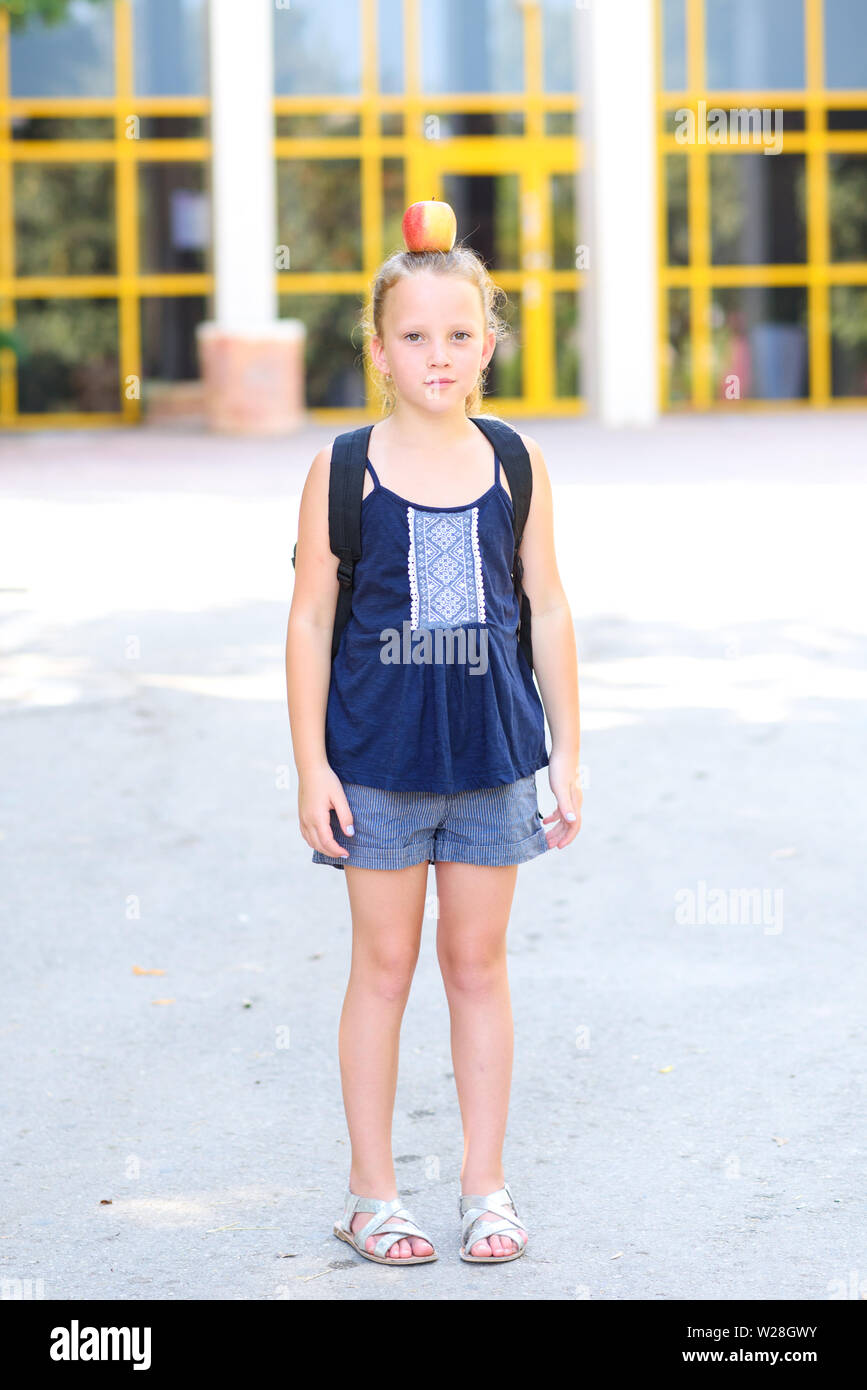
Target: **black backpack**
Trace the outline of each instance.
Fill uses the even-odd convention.
[[[332,641],[331,660],[336,656],[341,634],[350,616],[355,561],[361,558],[361,505],[369,440],[373,424],[337,435],[333,442],[329,486],[329,533],[331,550],[339,559],[337,570],[339,585]],[[514,508],[514,552],[511,572],[519,602],[518,641],[531,672],[533,668],[531,636],[531,614],[529,601],[522,588],[523,565],[518,553],[530,505],[532,489],[532,468],[528,452],[518,432],[496,416],[469,417],[491,441],[506,474]],[[294,565],[297,542],[291,557]]]

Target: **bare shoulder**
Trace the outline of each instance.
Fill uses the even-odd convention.
[[[308,476],[312,479],[319,481],[329,473],[333,446],[333,440],[318,450],[313,459]]]
[[[548,481],[548,475],[543,453],[539,444],[532,436],[521,434],[519,435],[527,450],[530,458],[534,482],[539,481]]]
[[[322,499],[327,497],[329,488],[332,443],[328,443],[317,451],[308,470],[302,493],[302,504],[305,499],[310,498]]]

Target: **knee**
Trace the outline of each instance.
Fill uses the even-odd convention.
[[[408,951],[397,949],[380,948],[366,954],[360,970],[361,975],[367,987],[384,1001],[395,1002],[405,997],[410,988],[417,960],[417,951]]]
[[[456,949],[447,948],[439,950],[439,959],[442,976],[447,989],[469,994],[484,995],[501,987],[503,978],[506,973],[506,954],[503,946],[486,950],[460,948]]]

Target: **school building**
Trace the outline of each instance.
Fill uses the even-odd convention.
[[[61,24],[17,23],[0,7],[0,427],[133,423],[198,389],[197,325],[214,321],[231,334],[298,319],[306,329],[305,406],[313,416],[338,419],[376,411],[362,367],[358,312],[376,265],[402,242],[400,221],[407,204],[436,196],[453,204],[460,237],[480,251],[509,296],[510,339],[498,345],[490,375],[491,408],[507,416],[598,414],[611,424],[646,424],[659,412],[850,406],[867,402],[867,2],[857,0],[72,0]]]

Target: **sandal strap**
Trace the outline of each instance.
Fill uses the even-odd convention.
[[[472,1194],[462,1194],[460,1200],[460,1212],[462,1219],[462,1241],[464,1249],[469,1253],[473,1245],[495,1234],[508,1237],[522,1250],[526,1244],[527,1237],[519,1223],[511,1190],[507,1184],[502,1188],[488,1195]],[[488,1211],[495,1213],[499,1220],[483,1220],[483,1214]],[[506,1210],[507,1204],[512,1207],[512,1211]]]
[[[360,1197],[348,1191],[343,1222],[344,1229],[359,1250],[383,1256],[399,1240],[408,1236],[413,1236],[423,1239],[433,1246],[433,1242],[411,1217],[409,1213],[402,1205],[400,1197],[388,1201],[372,1198]],[[375,1213],[359,1231],[351,1231],[351,1220],[357,1211]],[[372,1252],[366,1251],[366,1239],[377,1234],[381,1235]]]
[[[495,1210],[507,1204],[515,1205],[512,1190],[507,1182],[502,1188],[488,1194],[461,1194],[459,1198],[459,1207],[461,1216],[472,1206],[479,1207],[483,1210]]]

